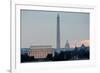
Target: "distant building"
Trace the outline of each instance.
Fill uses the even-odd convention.
[[[48,54],[53,54],[53,50],[52,46],[48,45],[43,45],[39,46],[33,46],[29,47],[31,48],[31,52],[30,50],[28,54],[30,56],[34,56],[34,58],[46,58]]]
[[[65,46],[66,49],[69,49],[70,47],[68,40],[67,39]]]

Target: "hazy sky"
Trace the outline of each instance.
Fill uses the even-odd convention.
[[[59,14],[60,18],[60,31],[61,43],[61,47],[64,47],[67,39],[68,41],[69,39],[70,44],[74,44],[70,42],[76,40],[76,41],[85,40],[89,40],[89,13],[80,13],[76,12],[78,13],[66,12],[57,12],[41,11],[25,10],[21,10],[21,25],[20,23],[21,27],[21,48],[28,47],[30,47],[32,45],[53,45],[51,46],[55,48],[56,46],[56,34],[57,18],[57,14]]]

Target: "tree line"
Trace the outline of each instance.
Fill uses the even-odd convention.
[[[53,54],[48,54],[47,57],[41,60],[42,59],[35,59],[34,56],[30,56],[32,57],[28,56],[28,54],[27,53],[23,54],[21,54],[21,62],[31,62],[44,61],[59,61],[72,60],[80,60],[89,59],[90,58],[90,54],[89,50],[86,50],[90,47],[85,47],[84,49],[80,49],[80,51],[76,46],[75,49],[71,51],[61,51],[60,53],[56,52],[54,52],[54,57]]]

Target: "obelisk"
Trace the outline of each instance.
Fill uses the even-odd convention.
[[[57,16],[57,42],[56,42],[57,44],[56,48],[59,49],[60,47],[60,17],[58,13]]]

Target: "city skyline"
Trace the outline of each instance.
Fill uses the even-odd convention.
[[[25,10],[21,10],[21,48],[26,47],[30,47],[30,45],[52,45],[53,48],[57,47],[56,46],[56,34],[57,30],[56,32],[57,27],[56,29],[57,19],[57,14],[61,15],[60,16],[60,29],[61,27],[60,32],[61,39],[60,37],[61,44],[60,42],[61,48],[63,48],[65,46],[66,42],[66,40],[69,40],[69,43],[71,47],[76,45],[78,46],[82,44],[85,44],[89,46],[89,18],[89,13],[83,13],[75,12],[77,13],[73,12],[74,13],[70,12],[55,12],[43,11],[39,11]]]

